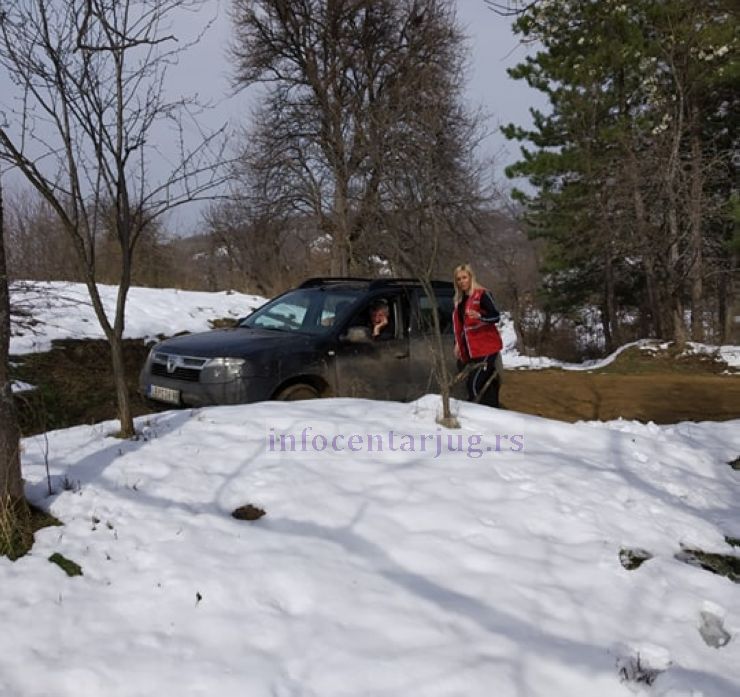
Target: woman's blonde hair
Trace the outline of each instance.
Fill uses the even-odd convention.
[[[465,263],[457,266],[453,272],[453,282],[455,290],[454,301],[455,304],[459,303],[462,297],[462,294],[458,286],[456,279],[458,273],[463,272],[467,273],[470,276],[471,284],[469,292],[482,287],[477,280],[475,273],[470,264]]]

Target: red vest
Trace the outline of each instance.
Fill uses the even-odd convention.
[[[472,291],[466,303],[464,321],[461,326],[459,319],[459,302],[455,307],[453,315],[453,323],[456,343],[459,348],[462,361],[467,362],[472,359],[480,358],[500,352],[504,346],[496,324],[482,322],[478,319],[468,316],[467,311],[472,310],[480,314],[480,306],[481,298],[486,291],[482,287]]]

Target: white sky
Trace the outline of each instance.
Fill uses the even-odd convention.
[[[497,15],[486,6],[484,0],[457,0],[459,19],[469,37],[471,50],[468,98],[472,106],[481,106],[490,117],[488,128],[490,133],[481,150],[481,157],[495,157],[493,177],[505,185],[504,167],[517,159],[518,146],[507,141],[498,130],[498,126],[511,122],[524,125],[530,122],[529,111],[530,106],[545,104],[542,96],[522,83],[511,80],[505,70],[523,59],[527,52],[512,33],[510,20]],[[214,127],[227,121],[234,127],[247,122],[253,90],[234,94],[231,84],[231,67],[227,53],[231,35],[229,12],[230,0],[208,0],[200,13],[186,15],[177,24],[176,32],[182,41],[191,40],[212,16],[216,18],[213,26],[199,45],[190,50],[170,72],[168,84],[174,94],[197,94],[201,99],[216,104],[207,122]],[[194,227],[195,210],[184,208],[170,226],[181,230]],[[0,111],[9,93],[7,78],[0,74]],[[12,175],[4,175],[4,183],[11,188],[18,187],[19,177]],[[155,174],[163,166],[152,161],[152,170]]]
[[[483,107],[490,116],[489,129],[491,133],[484,146],[485,155],[497,155],[497,169],[503,178],[503,168],[517,159],[518,146],[508,142],[498,130],[498,126],[512,122],[523,125],[530,122],[529,108],[533,106],[544,107],[545,99],[522,82],[511,80],[505,71],[524,59],[528,49],[521,45],[511,29],[511,21],[494,13],[482,0],[457,0],[459,20],[469,38],[471,52],[469,81],[467,93],[470,104]],[[221,102],[217,113],[223,119],[229,118],[235,123],[248,117],[250,97],[244,93],[229,98],[231,69],[226,50],[231,39],[231,28],[228,14],[229,0],[212,0],[202,14],[219,13],[214,27],[199,46],[190,53],[173,74],[174,82],[185,92],[197,89],[200,95]]]

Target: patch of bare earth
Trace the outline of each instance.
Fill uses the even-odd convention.
[[[501,394],[502,403],[511,410],[572,422],[582,420],[632,419],[665,424],[683,421],[726,420],[740,418],[740,372],[727,373],[728,366],[708,355],[683,356],[671,351],[651,352],[635,348],[622,353],[613,364],[597,371],[537,370],[508,370]]]

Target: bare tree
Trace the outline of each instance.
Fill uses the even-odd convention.
[[[383,188],[388,168],[397,168],[404,155],[397,148],[400,134],[413,130],[418,107],[427,103],[419,98],[418,76],[438,63],[452,45],[463,38],[454,23],[454,4],[448,0],[310,0],[290,4],[279,0],[235,0],[237,80],[242,85],[261,83],[266,86],[266,97],[252,127],[248,172],[262,198],[285,213],[309,216],[331,240],[332,273],[341,275],[368,268],[366,240],[373,234],[383,203]]]
[[[512,201],[504,200],[503,208],[483,215],[480,220],[479,247],[475,256],[465,257],[480,259],[476,264],[476,270],[479,278],[491,277],[492,282],[487,286],[493,289],[497,300],[501,299],[510,312],[517,340],[518,349],[522,353],[526,353],[528,349],[529,332],[527,331],[528,315],[532,307],[539,280],[537,269],[538,261],[534,242],[528,239],[522,225],[516,220],[519,212]],[[494,242],[496,251],[494,255],[486,254]]]
[[[421,280],[433,310],[437,305],[432,281],[449,260],[480,200],[480,182],[472,154],[480,138],[478,114],[469,113],[462,103],[466,46],[451,0],[308,0],[296,4],[276,0],[236,0],[234,14],[237,36],[234,53],[239,65],[238,81],[242,84],[264,83],[268,94],[253,123],[244,176],[253,200],[262,202],[271,215],[298,216],[314,221],[331,243],[332,273],[373,272],[376,259]],[[443,393],[443,419],[451,424],[448,363],[453,347],[444,345],[437,311],[433,311],[428,347],[435,357],[437,382]]]
[[[536,5],[538,0],[506,0],[502,1],[492,0],[484,0],[485,4],[493,11],[502,16],[510,17],[519,15],[528,9]]]
[[[428,339],[434,360],[435,377],[442,396],[442,425],[457,426],[450,409],[451,388],[457,381],[448,368],[452,354],[452,342],[441,334],[440,315],[433,284],[433,278],[451,275],[455,263],[460,263],[464,249],[469,249],[476,230],[474,222],[486,199],[483,189],[481,168],[475,157],[476,148],[484,134],[481,114],[468,109],[463,101],[464,71],[466,48],[452,12],[436,16],[437,35],[447,40],[435,44],[435,60],[420,66],[414,77],[414,95],[407,100],[406,111],[389,112],[386,116],[401,121],[403,128],[396,129],[390,124],[385,124],[394,158],[384,166],[379,192],[383,204],[380,209],[381,217],[378,221],[380,248],[395,268],[409,273],[420,280],[432,310],[432,324]]]
[[[75,252],[68,243],[68,238],[51,206],[35,190],[26,188],[13,192],[6,188],[5,205],[6,259],[10,281],[21,280],[46,280],[77,281],[81,280],[78,261]]]
[[[222,129],[207,134],[198,128],[199,106],[194,100],[182,97],[169,98],[166,92],[167,70],[191,44],[179,45],[168,27],[176,12],[199,9],[204,0],[12,0],[0,0],[0,62],[17,88],[17,94],[3,97],[4,118],[0,124],[0,159],[18,170],[49,204],[58,217],[79,260],[95,313],[110,344],[122,437],[135,433],[125,378],[122,347],[127,293],[131,282],[134,251],[144,231],[167,212],[190,201],[211,197],[224,180],[216,166],[222,159]],[[97,289],[97,242],[101,228],[109,224],[120,248],[117,302],[113,318],[107,314]],[[154,158],[162,159],[156,140],[165,138],[179,144],[174,166],[159,180],[150,172]],[[199,132],[195,144],[190,146],[186,129]]]
[[[212,253],[220,258],[219,272],[227,277],[231,287],[238,287],[270,297],[302,281],[308,276],[328,274],[328,254],[322,241],[322,234],[315,220],[304,215],[284,215],[269,207],[264,200],[258,205],[253,205],[249,199],[237,198],[232,201],[216,203],[206,213],[205,220],[212,242]]]
[[[6,555],[14,558],[24,553],[33,540],[28,523],[28,509],[24,496],[20,462],[20,438],[13,400],[9,371],[8,359],[10,335],[10,313],[9,290],[4,247],[4,215],[2,189],[2,183],[0,180],[0,555]]]

